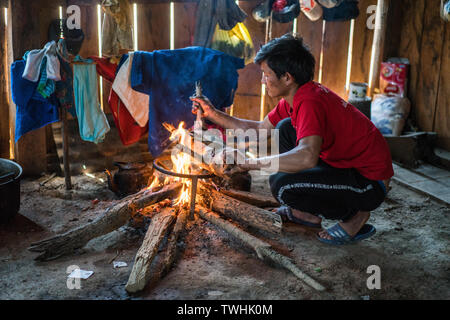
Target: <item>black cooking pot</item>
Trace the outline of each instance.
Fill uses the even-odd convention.
[[[18,164],[10,160],[0,158],[0,223],[5,223],[9,221],[19,211],[20,205],[20,180],[22,173],[22,167]]]

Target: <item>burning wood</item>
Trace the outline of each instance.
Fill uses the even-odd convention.
[[[216,214],[201,207],[199,209],[199,215],[204,219],[219,227],[254,249],[260,259],[267,259],[291,271],[296,276],[315,289],[319,291],[324,291],[326,287],[324,287],[299,269],[290,258],[280,254],[272,249],[271,245],[242,230],[231,223],[221,218]]]
[[[173,183],[163,187],[160,191],[154,193],[150,193],[145,190],[124,199],[120,202],[108,208],[103,215],[99,217],[92,222],[69,231],[63,234],[35,243],[31,243],[30,251],[42,253],[34,260],[46,261],[55,259],[65,254],[72,253],[74,250],[82,247],[92,239],[116,230],[127,222],[135,211],[168,198],[174,197],[179,193],[182,186],[180,183]]]
[[[142,290],[145,286],[150,277],[150,268],[151,264],[166,233],[166,232],[174,220],[176,215],[176,209],[172,208],[165,208],[161,212],[152,219],[142,244],[135,258],[133,268],[125,288],[128,292],[133,293]]]
[[[199,201],[205,206],[227,217],[256,228],[262,230],[277,234],[281,233],[282,227],[282,220],[279,215],[267,210],[262,209],[225,195],[215,190],[211,187],[204,183],[201,183],[199,195]]]
[[[155,171],[148,187],[112,206],[106,210],[104,214],[93,222],[52,238],[32,244],[29,250],[42,253],[35,259],[43,261],[54,259],[84,246],[89,240],[110,232],[125,224],[132,217],[151,216],[151,221],[141,246],[136,255],[133,267],[126,286],[128,292],[133,293],[144,289],[151,276],[150,267],[166,234],[168,235],[164,258],[160,260],[160,268],[152,275],[162,277],[169,271],[175,260],[178,239],[185,229],[189,212],[193,213],[196,205],[202,205],[216,212],[200,208],[199,213],[200,217],[223,229],[253,248],[261,259],[268,259],[286,268],[315,289],[324,290],[322,286],[305,274],[288,258],[274,251],[269,244],[247,233],[228,221],[220,218],[220,214],[244,225],[277,234],[282,232],[282,221],[280,216],[262,207],[275,207],[279,204],[273,199],[269,199],[246,192],[230,190],[217,191],[214,183],[201,181],[197,187],[197,180],[211,177],[212,167],[200,161],[201,157],[214,149],[206,144],[200,144],[200,148],[193,148],[193,140],[188,131],[183,128],[183,122],[176,128],[166,124],[166,128],[171,132],[171,140],[183,146],[182,152],[172,152],[154,162],[154,168],[165,173],[161,174]],[[194,197],[199,190],[199,198]],[[191,210],[187,209],[190,204]]]
[[[261,195],[245,191],[238,190],[232,189],[221,189],[220,192],[228,196],[244,202],[260,208],[277,207],[280,205],[274,198]]]

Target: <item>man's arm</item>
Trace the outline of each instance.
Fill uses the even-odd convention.
[[[318,162],[322,143],[322,138],[319,136],[308,136],[299,140],[299,144],[291,150],[282,154],[265,157],[251,160],[247,158],[244,164],[238,164],[238,167],[243,170],[250,170],[267,169],[272,170],[275,172],[280,172],[293,173],[312,168],[316,166]],[[273,166],[273,161],[278,161],[278,166]],[[251,163],[251,161],[255,162],[256,159],[256,163]]]
[[[208,99],[191,98],[191,100],[199,104],[203,110],[202,118],[203,117],[226,129],[241,129],[245,130],[252,129],[258,130],[259,129],[267,129],[270,136],[270,130],[274,128],[266,115],[265,119],[262,121],[256,121],[236,118],[231,116],[224,112],[217,110],[211,103]],[[193,113],[196,113],[199,107],[193,106]]]

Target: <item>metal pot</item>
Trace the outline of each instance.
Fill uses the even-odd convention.
[[[16,215],[19,210],[20,206],[20,180],[22,173],[22,167],[18,164],[10,160],[0,158],[0,223],[6,223]]]
[[[104,171],[107,175],[108,183],[109,188],[115,193],[120,196],[132,194],[137,192],[148,185],[149,178],[153,175],[153,168],[144,162],[133,162],[129,163],[121,162],[114,162],[114,165],[119,168],[117,172],[113,175],[107,170]]]

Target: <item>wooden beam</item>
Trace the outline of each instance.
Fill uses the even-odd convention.
[[[3,13],[3,2],[0,8],[1,9],[0,16],[0,114],[3,114],[0,118],[0,158],[4,158],[9,159],[10,157],[10,132],[9,115],[9,111],[8,84],[9,67],[8,66],[7,37],[7,31],[5,22],[5,16]]]
[[[379,77],[380,64],[383,58],[382,55],[384,43],[386,35],[387,17],[388,10],[389,4],[389,0],[378,0],[377,5],[376,17],[375,28],[374,36],[372,46],[372,50],[371,67],[369,79],[369,87],[368,96],[372,96],[374,89],[377,84]]]

